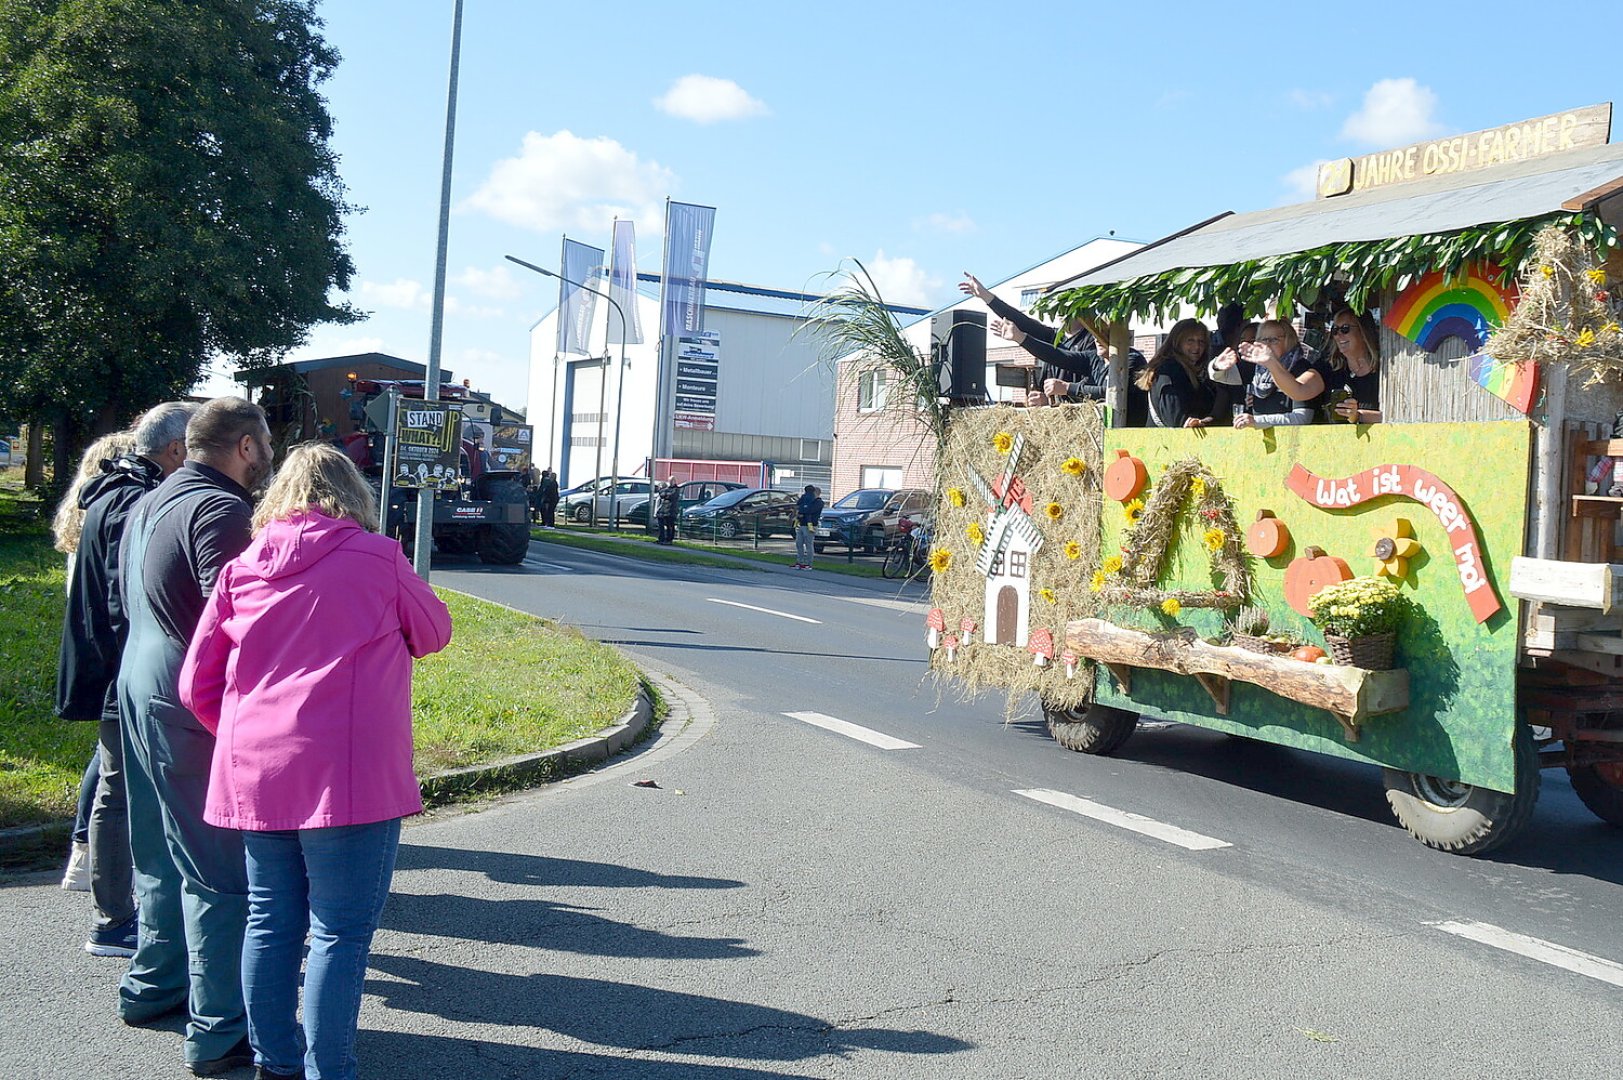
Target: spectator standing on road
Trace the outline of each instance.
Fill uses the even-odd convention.
[[[807,484],[796,505],[796,520],[795,537],[797,561],[795,569],[812,570],[815,551],[815,532],[825,505],[816,486]]]
[[[662,486],[657,486],[655,490],[655,519],[657,523],[657,543],[664,545],[674,544],[677,520],[680,507],[680,499],[678,486],[674,480]]]
[[[187,462],[138,503],[125,530],[120,581],[129,630],[118,678],[119,705],[124,724],[130,833],[140,925],[138,949],[119,987],[121,1019],[141,1026],[184,1007],[190,1014],[183,1053],[185,1066],[195,1075],[212,1076],[252,1062],[243,1007],[240,958],[247,913],[247,880],[240,834],[208,825],[202,817],[215,739],[179,701],[179,678],[189,642],[222,567],[246,547],[251,536],[251,494],[272,472],[272,447],[263,409],[238,397],[212,399],[195,413],[186,429]]]
[[[554,472],[549,468],[542,471],[538,492],[538,501],[542,526],[546,528],[555,528],[555,515],[560,496],[559,484]]]
[[[261,1076],[348,1080],[356,1075],[355,1034],[370,943],[389,891],[403,817],[422,812],[422,803],[412,765],[411,660],[442,649],[452,637],[448,609],[406,561],[399,544],[378,534],[378,510],[367,481],[346,457],[330,447],[308,443],[292,450],[254,517],[255,538],[243,554],[226,565],[197,625],[180,679],[180,699],[216,738],[204,819],[222,830],[239,830],[247,857],[249,904],[242,973],[250,1039]],[[301,1039],[295,1019],[306,934],[310,941]]]
[[[149,409],[132,431],[106,436],[89,447],[55,520],[56,547],[68,555],[67,595],[57,676],[55,710],[62,719],[99,722],[97,746],[81,787],[80,809],[69,868],[62,886],[91,891],[95,905],[90,933],[84,948],[94,956],[133,956],[137,937],[116,680],[127,628],[118,592],[118,559],[125,523],[136,502],[185,460],[185,426],[194,406],[176,402]]]

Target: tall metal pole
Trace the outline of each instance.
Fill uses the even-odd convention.
[[[448,257],[448,240],[463,1],[455,0],[442,171],[442,181],[430,343],[423,400],[433,403],[439,399],[444,310]],[[424,581],[430,578],[433,515],[436,492],[428,487],[419,490],[413,566]]]
[[[667,337],[671,330],[666,324],[670,232],[670,198],[666,197],[664,233],[662,249],[658,347],[656,365],[655,395],[649,465],[648,469],[650,486],[655,482],[654,470],[658,457],[670,455],[662,453],[663,435],[667,427],[662,423],[665,397]]]

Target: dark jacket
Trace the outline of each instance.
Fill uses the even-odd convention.
[[[538,487],[538,496],[540,505],[550,505],[554,506],[558,503],[560,496],[560,490],[558,482],[553,475],[543,475]]]
[[[1173,356],[1159,366],[1148,392],[1154,426],[1181,429],[1188,418],[1198,418],[1210,424],[1228,424],[1232,421],[1230,391],[1224,384],[1210,382],[1203,373],[1192,379],[1186,368]]]
[[[1263,365],[1254,365],[1252,375],[1245,389],[1245,411],[1256,417],[1259,426],[1297,426],[1313,423],[1328,397],[1328,389],[1306,401],[1297,402],[1277,387],[1270,371]],[[1284,355],[1282,362],[1291,375],[1300,378],[1313,371],[1319,371],[1326,387],[1330,387],[1332,375],[1327,365],[1322,367],[1307,356],[1299,344]]]
[[[994,295],[987,305],[997,315],[1012,322],[1026,334],[1020,346],[1037,359],[1038,386],[1048,378],[1061,378],[1067,382],[1069,397],[1103,401],[1107,395],[1109,362],[1099,351],[1097,341],[1088,330],[1079,330],[1055,344],[1056,331]],[[1129,351],[1127,376],[1128,386],[1127,402],[1128,426],[1139,427],[1147,425],[1147,394],[1136,386],[1136,379],[1146,362],[1141,352],[1135,349]]]
[[[796,504],[796,523],[802,525],[814,526],[818,524],[825,505],[823,500],[817,495],[806,493],[801,495]]]
[[[78,721],[117,720],[116,678],[128,628],[119,588],[119,558],[127,518],[139,500],[162,481],[160,467],[144,458],[129,454],[103,465],[103,475],[90,480],[79,493],[79,506],[84,512],[80,541],[74,556],[63,624],[56,687],[55,712],[61,718]]]

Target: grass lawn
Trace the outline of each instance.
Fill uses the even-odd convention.
[[[465,596],[441,592],[453,613],[453,642],[446,650],[417,663],[414,685],[417,767],[420,774],[554,747],[611,725],[630,708],[638,687],[638,672],[611,648],[529,616]],[[95,724],[62,722],[53,715],[54,686],[64,600],[64,558],[53,550],[39,504],[25,497],[16,483],[0,481],[0,828],[72,818],[79,780],[95,740]]]
[[[626,555],[649,561],[723,567],[739,569],[737,562],[710,557],[716,554],[763,563],[790,566],[795,563],[792,555],[758,550],[746,545],[711,545],[680,539],[675,546],[660,546],[643,532],[592,531],[580,526],[567,528],[532,530],[532,537],[540,541],[614,554]],[[817,555],[815,565],[817,570],[862,577],[882,578],[879,560],[847,561],[843,552],[838,555]]]

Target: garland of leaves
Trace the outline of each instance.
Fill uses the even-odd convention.
[[[1569,229],[1548,226],[1537,235],[1521,278],[1519,304],[1506,321],[1506,325],[1492,335],[1484,349],[1498,360],[1517,363],[1536,362],[1563,362],[1575,373],[1587,376],[1585,386],[1623,376],[1623,297],[1618,296],[1619,281],[1609,278],[1607,265]],[[1614,253],[1613,262],[1623,262]]]
[[[1276,301],[1280,310],[1293,312],[1297,303],[1312,308],[1333,280],[1347,280],[1344,298],[1354,310],[1365,311],[1388,288],[1399,291],[1434,269],[1453,275],[1470,263],[1494,263],[1508,276],[1520,272],[1531,254],[1536,234],[1550,224],[1572,228],[1589,248],[1602,257],[1620,245],[1618,231],[1590,214],[1561,213],[1508,222],[1492,223],[1450,232],[1336,244],[1221,266],[1187,267],[1119,282],[1080,286],[1041,297],[1034,309],[1039,316],[1096,316],[1111,320],[1165,321],[1180,305],[1211,312],[1230,302],[1241,302],[1251,314],[1260,314]]]
[[[1197,458],[1188,458],[1170,465],[1137,519],[1124,533],[1118,568],[1111,574],[1112,560],[1107,560],[1101,593],[1105,602],[1143,607],[1158,607],[1169,616],[1184,607],[1232,610],[1245,604],[1251,585],[1250,570],[1241,546],[1242,535],[1235,518],[1232,505],[1216,476]],[[1212,590],[1167,590],[1156,587],[1163,559],[1179,525],[1180,512],[1192,499],[1197,517],[1205,524],[1213,576],[1222,586]]]

